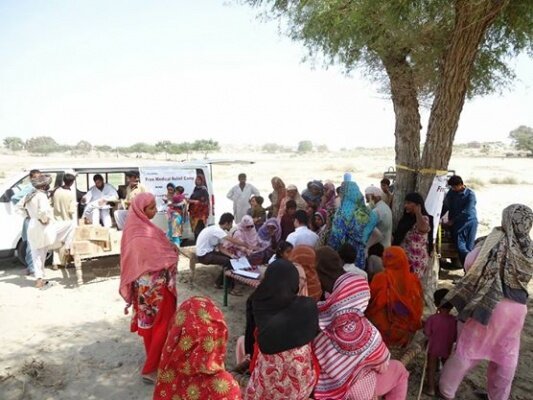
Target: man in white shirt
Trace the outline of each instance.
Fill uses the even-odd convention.
[[[238,175],[239,184],[233,187],[227,194],[227,198],[233,201],[233,208],[235,220],[239,223],[241,221],[243,216],[247,215],[247,210],[250,208],[249,201],[252,195],[259,196],[260,194],[259,190],[254,186],[250,184],[246,183],[246,174],[242,173]]]
[[[342,260],[343,260],[344,264],[343,268],[345,272],[350,273],[356,274],[362,276],[367,280],[369,279],[366,272],[355,265],[355,262],[357,258],[357,252],[355,248],[351,244],[347,243],[343,243],[339,249],[338,253]]]
[[[221,244],[225,241],[229,242],[237,246],[248,248],[245,243],[228,235],[229,230],[232,228],[234,219],[232,213],[224,213],[220,218],[218,225],[214,225],[204,228],[198,236],[196,243],[196,254],[199,262],[203,264],[208,264],[221,265],[223,269],[215,284],[217,288],[222,288],[224,271],[232,268],[230,260],[235,257],[224,248]],[[234,285],[233,279],[228,279],[227,283],[229,288],[233,289]],[[230,294],[238,294],[232,290]]]
[[[385,194],[380,188],[373,186],[369,186],[365,191],[366,200],[376,213],[378,217],[378,222],[376,227],[382,235],[382,239],[378,242],[386,248],[391,246],[392,234],[392,212],[390,208],[384,200]]]
[[[319,238],[317,234],[308,228],[308,218],[307,213],[303,210],[297,210],[295,214],[295,219],[294,223],[295,227],[295,231],[288,235],[286,241],[290,243],[295,247],[299,245],[304,245],[309,246],[314,248],[318,242]]]
[[[73,221],[55,221],[52,208],[49,201],[47,192],[51,181],[51,176],[42,174],[30,180],[35,189],[20,201],[22,208],[26,211],[30,221],[28,227],[28,240],[30,245],[35,272],[36,284],[36,288],[43,288],[48,287],[48,282],[44,280],[44,267],[47,251],[64,245],[66,250],[70,249],[74,234],[75,225]]]
[[[118,194],[116,190],[112,185],[105,183],[102,175],[96,174],[93,179],[95,185],[89,189],[89,191],[82,197],[82,203],[87,204],[84,213],[84,217],[91,220],[93,225],[99,225],[101,220],[103,227],[112,227],[112,222],[110,212],[111,207],[108,203],[112,201],[118,201]]]

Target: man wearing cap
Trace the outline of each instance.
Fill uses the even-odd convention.
[[[72,170],[68,170],[64,172],[63,181],[63,185],[54,190],[52,197],[52,202],[54,217],[56,221],[72,221],[76,219],[77,206],[76,197],[76,192],[72,187],[76,178],[76,173]],[[60,254],[59,250],[54,250],[53,255],[53,269],[57,269],[57,266],[64,264]]]
[[[29,243],[27,239],[27,233],[28,225],[30,220],[25,210],[24,210],[20,201],[29,194],[35,190],[31,182],[26,185],[17,193],[12,196],[11,201],[14,205],[17,205],[17,209],[21,210],[25,218],[24,219],[21,236],[22,241],[26,243],[25,250],[25,261],[28,275],[34,274],[33,259],[32,261],[31,250]],[[29,175],[30,181],[42,173],[36,169],[31,169]]]
[[[30,180],[35,190],[26,196],[23,201],[23,207],[26,211],[30,219],[28,226],[28,240],[30,245],[35,272],[34,273],[37,279],[36,288],[44,288],[49,286],[47,281],[44,280],[44,267],[47,253],[49,249],[57,247],[63,244],[68,251],[73,239],[75,224],[71,221],[54,221],[54,213],[49,201],[47,192],[49,188],[52,178],[48,175],[42,174]]]
[[[371,186],[365,189],[365,197],[370,206],[376,213],[378,217],[378,221],[376,228],[381,232],[382,236],[379,242],[384,248],[391,247],[392,231],[392,212],[389,206],[384,201],[385,194],[381,189],[375,186]]]
[[[130,171],[126,173],[126,177],[128,182],[128,187],[126,188],[126,192],[125,199],[123,203],[123,210],[116,210],[114,213],[116,223],[119,230],[123,229],[127,216],[127,211],[130,205],[134,198],[137,194],[147,192],[147,190],[145,186],[139,183],[139,178],[140,176],[138,171]]]

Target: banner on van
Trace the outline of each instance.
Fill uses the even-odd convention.
[[[166,210],[166,205],[164,199],[167,193],[167,184],[171,183],[175,186],[182,186],[184,189],[184,193],[187,198],[192,194],[195,186],[196,170],[194,169],[182,169],[168,166],[170,167],[143,167],[139,168],[141,184],[145,186],[156,198],[156,202],[158,211],[162,211]]]

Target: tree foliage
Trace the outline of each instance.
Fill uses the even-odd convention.
[[[60,146],[52,137],[46,136],[40,136],[38,137],[32,137],[26,141],[25,148],[31,153],[42,154],[44,155],[64,150],[65,148],[64,146]]]
[[[79,142],[74,146],[74,151],[76,151],[78,153],[85,154],[89,153],[92,149],[93,148],[92,144],[87,141],[83,140]]]
[[[287,153],[292,151],[291,148],[275,143],[266,143],[261,147],[261,151],[265,153]]]
[[[12,151],[19,151],[24,149],[24,142],[21,138],[17,137],[8,137],[4,138],[3,143],[4,147]]]
[[[308,140],[303,140],[305,141],[301,141],[298,143],[297,152],[300,153],[305,153],[313,151],[313,146],[312,142]]]
[[[517,150],[524,150],[530,152],[533,156],[533,128],[523,125],[515,129],[510,132],[509,136],[512,140]]]

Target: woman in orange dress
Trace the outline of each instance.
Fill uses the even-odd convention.
[[[405,252],[400,246],[393,246],[385,249],[383,256],[384,271],[375,275],[370,285],[371,293],[371,300],[366,312],[366,316],[379,330],[387,346],[404,347],[409,343],[415,332],[422,327],[421,320],[423,309],[423,292],[418,277],[409,271],[409,262]]]
[[[203,297],[192,297],[181,304],[177,311],[172,325],[170,329],[161,360],[153,400],[187,399],[196,400],[241,400],[241,392],[239,386],[230,373],[225,370],[224,362],[228,337],[228,331],[223,314],[210,298]]]

